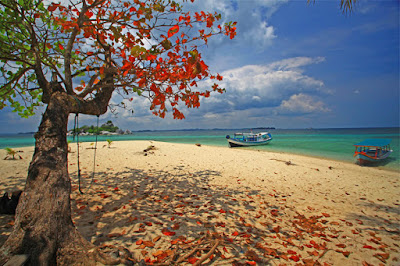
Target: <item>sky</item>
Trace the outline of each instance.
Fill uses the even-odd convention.
[[[365,127],[399,127],[399,101],[399,2],[386,0],[374,1],[359,0],[351,14],[343,14],[340,8],[340,0],[317,0],[309,5],[306,0],[289,1],[279,0],[197,0],[193,4],[188,1],[186,8],[190,10],[202,10],[221,13],[224,21],[237,21],[237,36],[232,40],[221,36],[211,39],[206,47],[201,48],[202,57],[212,72],[221,74],[224,78],[220,85],[227,90],[225,94],[212,94],[210,98],[202,99],[200,108],[190,109],[181,108],[187,119],[175,121],[170,114],[163,119],[154,116],[149,109],[150,103],[145,98],[135,97],[131,103],[135,113],[123,109],[117,110],[117,115],[108,112],[100,117],[100,123],[110,120],[120,128],[134,131],[147,130],[234,128],[274,127],[279,128],[342,128]],[[0,133],[12,133],[37,131],[44,108],[39,109],[35,116],[25,119],[7,109],[0,110]],[[95,125],[95,117],[81,115],[79,125]],[[212,84],[207,80],[198,84],[200,88],[209,88]],[[116,95],[111,101],[116,103],[120,100]],[[71,114],[69,128],[73,127],[73,118]]]

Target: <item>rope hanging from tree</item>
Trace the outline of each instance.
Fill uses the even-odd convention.
[[[81,173],[80,166],[79,137],[79,132],[77,132],[79,128],[79,111],[75,114],[74,125],[74,130],[73,139],[75,142],[75,137],[76,135],[77,151],[77,158],[78,178],[78,187],[80,194],[84,194],[81,189]],[[93,169],[92,174],[91,181],[89,185],[86,190],[89,190],[94,180],[96,161],[96,155],[98,138],[99,122],[99,116],[101,115],[97,115],[97,123],[95,133],[95,145],[94,150]],[[78,99],[74,97],[78,104],[80,108],[80,103]]]

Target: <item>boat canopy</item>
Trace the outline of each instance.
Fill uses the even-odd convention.
[[[391,139],[367,139],[365,140],[360,142],[356,144],[354,144],[354,146],[358,146],[373,147],[383,147],[389,145],[391,141]]]

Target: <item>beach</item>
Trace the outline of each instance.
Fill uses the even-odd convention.
[[[329,265],[400,265],[400,175],[398,171],[389,171],[371,167],[361,167],[355,164],[284,153],[202,145],[170,143],[143,140],[139,141],[115,141],[108,147],[107,142],[99,142],[94,163],[94,143],[80,143],[81,194],[78,187],[77,168],[77,145],[72,143],[68,163],[72,186],[73,221],[84,237],[98,246],[110,245],[123,247],[130,251],[137,261],[143,260],[147,263],[163,262],[175,254],[190,254],[181,262],[194,263],[205,258],[204,263],[211,265],[232,265],[233,261],[247,265],[273,265],[302,263],[308,265],[317,263]],[[0,160],[0,192],[23,189],[29,164],[33,153],[33,147],[15,148],[23,158],[22,160]],[[0,214],[0,242],[4,242],[12,226],[13,216]],[[6,150],[0,150],[1,159],[6,156]]]

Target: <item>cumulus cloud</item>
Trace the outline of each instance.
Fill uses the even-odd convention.
[[[301,93],[290,96],[289,100],[283,100],[280,106],[276,109],[277,113],[282,114],[290,114],[301,115],[310,113],[323,112],[328,112],[331,110],[325,107],[325,104],[321,101],[317,101],[312,96]]]
[[[277,107],[282,103],[282,100],[288,99],[293,95],[301,93],[316,94],[329,94],[330,92],[324,85],[323,81],[314,78],[304,74],[304,67],[308,65],[317,64],[324,61],[324,58],[318,57],[314,58],[302,57],[296,57],[282,60],[266,65],[249,65],[229,70],[223,72],[224,79],[221,83],[221,87],[226,88],[226,93],[222,95],[214,95],[211,101],[206,101],[206,107],[215,110],[241,110],[250,108]],[[204,87],[210,87],[212,81],[208,81],[203,84]],[[228,105],[223,103],[229,102]]]

